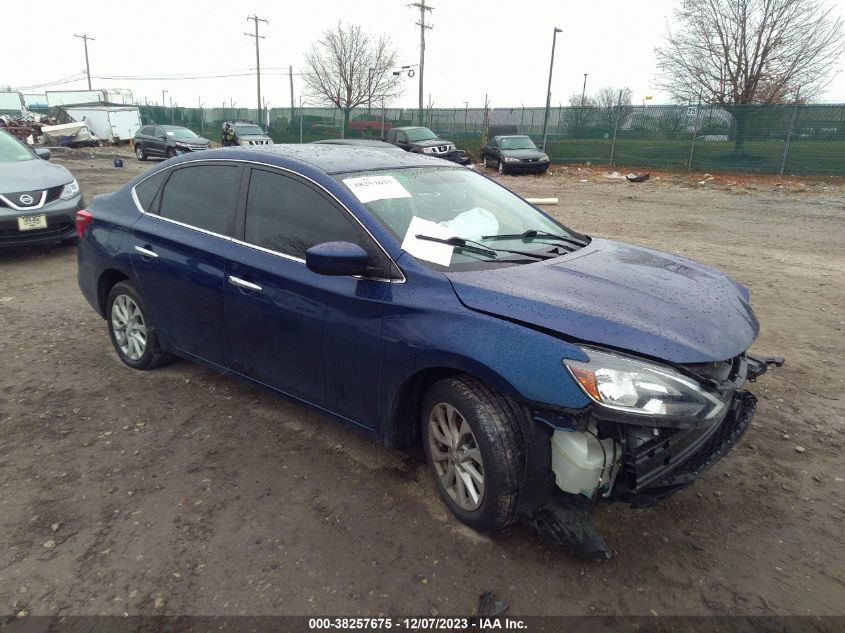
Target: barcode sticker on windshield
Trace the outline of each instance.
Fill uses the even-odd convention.
[[[372,176],[344,179],[343,181],[355,195],[361,203],[366,203],[377,200],[405,198],[410,198],[411,195],[393,176],[386,175],[382,176]]]

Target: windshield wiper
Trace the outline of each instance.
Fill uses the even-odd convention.
[[[516,250],[492,248],[474,241],[455,236],[448,238],[438,238],[420,234],[414,236],[419,239],[441,243],[461,248],[466,250],[481,253],[496,258],[498,253],[505,253],[514,254],[531,257],[540,260],[548,259],[554,257],[545,253],[531,252]]]
[[[414,238],[423,240],[435,242],[461,248],[468,251],[482,254],[494,258],[498,258],[495,249],[487,248],[482,245],[474,246],[462,238],[457,237],[443,238],[434,237],[421,234],[417,234]]]
[[[562,240],[582,247],[587,246],[587,242],[573,237],[556,234],[541,230],[530,229],[520,234],[504,234],[484,236],[480,239],[489,240],[512,239],[528,239],[540,237]]]

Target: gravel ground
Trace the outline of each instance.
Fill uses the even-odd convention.
[[[524,195],[561,198],[549,211],[577,230],[674,252],[718,267],[749,286],[762,329],[755,351],[786,356],[788,365],[750,386],[760,399],[755,422],[740,445],[694,486],[657,507],[638,511],[619,505],[598,509],[597,521],[616,557],[607,563],[584,564],[546,546],[521,526],[493,538],[473,532],[451,518],[440,503],[423,464],[404,454],[384,449],[329,418],[182,360],[155,372],[136,372],[122,366],[110,347],[105,325],[77,291],[74,248],[46,246],[0,250],[0,614],[131,614],[470,615],[481,593],[488,590],[509,601],[511,614],[844,614],[845,598],[843,421],[845,296],[845,190],[840,181],[747,180],[664,174],[638,185],[603,176],[602,170],[570,167],[544,177],[504,177],[502,181]],[[111,191],[147,166],[120,149],[126,168],[113,168],[111,150],[57,151],[53,159],[71,168],[87,196]]]

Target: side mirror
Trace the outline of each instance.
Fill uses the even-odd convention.
[[[167,136],[166,135],[162,135],[158,137],[162,140],[167,140]]]
[[[35,152],[38,157],[44,160],[50,161],[51,156],[51,151],[46,148],[35,148]]]
[[[311,247],[306,252],[306,265],[309,270],[321,275],[344,276],[351,276],[364,274],[368,268],[369,257],[367,253],[361,246],[347,242],[325,242]]]

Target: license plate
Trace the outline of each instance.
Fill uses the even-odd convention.
[[[17,218],[19,230],[24,231],[35,229],[40,229],[47,228],[46,216],[43,213],[38,215],[20,216]]]

